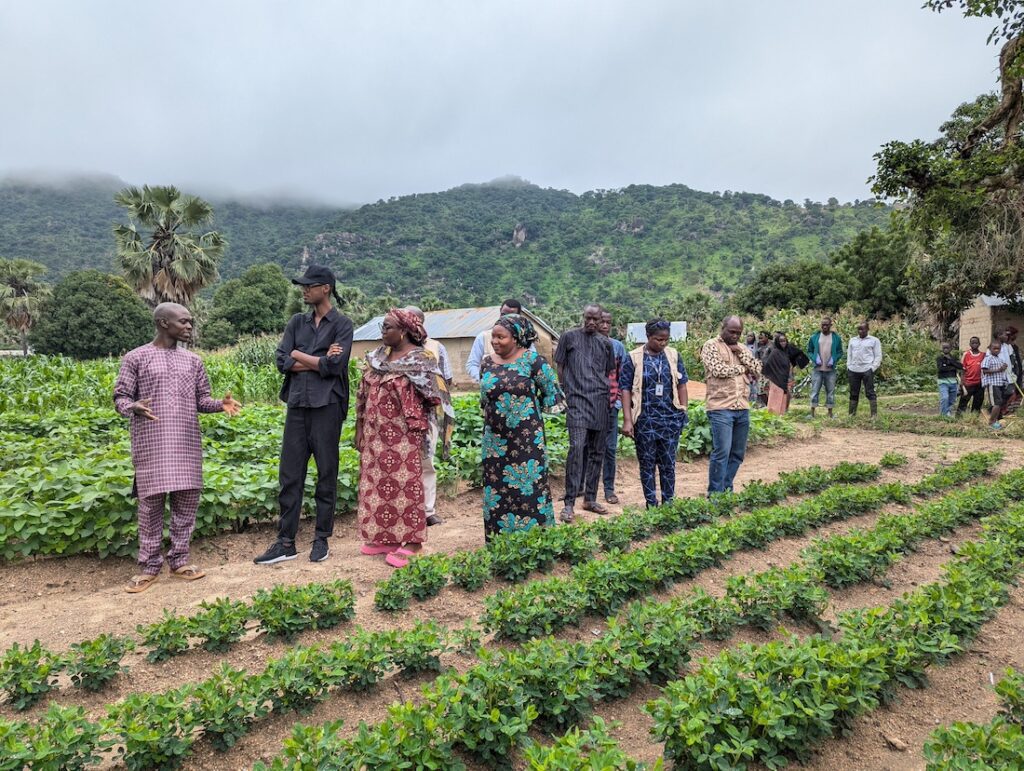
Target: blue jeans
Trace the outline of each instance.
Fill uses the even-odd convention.
[[[607,443],[603,463],[603,482],[604,492],[606,497],[614,493],[615,489],[616,463],[616,458],[618,438],[618,424],[619,408],[611,408],[609,415],[609,422]]]
[[[709,465],[709,477],[708,494],[733,490],[735,476],[744,458],[749,430],[749,410],[713,410],[706,413],[711,424],[712,448]]]
[[[831,409],[834,405],[834,400],[837,377],[837,372],[835,369],[825,372],[815,369],[811,372],[811,391],[810,404],[812,408],[818,406],[820,389],[824,383],[826,391],[826,407]]]
[[[947,417],[951,416],[953,407],[956,402],[958,394],[958,383],[939,383],[938,385],[940,400],[940,414]]]

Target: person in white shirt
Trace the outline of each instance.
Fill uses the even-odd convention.
[[[485,355],[493,354],[494,350],[491,344],[491,328],[487,328],[476,336],[466,363],[466,371],[473,381],[479,383],[481,375],[480,370],[482,361]],[[507,299],[501,305],[499,317],[511,314],[518,314],[522,312],[522,304],[516,299]],[[535,346],[531,343],[530,350],[536,350]]]
[[[851,338],[848,344],[847,361],[848,377],[850,388],[849,415],[856,415],[862,384],[870,404],[870,415],[874,418],[877,414],[877,404],[874,383],[874,376],[882,361],[882,354],[880,342],[877,338],[868,334],[869,326],[866,321],[857,326],[857,337]]]

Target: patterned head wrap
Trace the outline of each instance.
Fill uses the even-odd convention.
[[[531,322],[526,316],[519,314],[508,314],[500,317],[496,324],[505,328],[510,334],[517,345],[522,348],[528,348],[539,338]]]
[[[391,308],[387,314],[395,318],[400,328],[407,334],[414,345],[422,345],[427,338],[427,334],[424,325],[416,315],[406,310],[397,308]]]
[[[647,322],[645,326],[645,332],[648,338],[660,332],[671,331],[671,323],[661,318],[657,318]]]

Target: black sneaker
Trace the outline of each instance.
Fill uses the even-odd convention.
[[[330,553],[328,543],[326,539],[319,538],[315,539],[308,559],[312,562],[321,562],[327,559]]]
[[[435,514],[433,514],[426,517],[426,525],[429,527],[443,524],[443,519]]]
[[[268,565],[294,559],[298,556],[294,545],[288,546],[275,542],[261,555],[253,560],[255,564],[264,565]]]

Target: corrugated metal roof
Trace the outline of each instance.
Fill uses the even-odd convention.
[[[992,307],[996,307],[1008,304],[1010,301],[998,295],[986,295],[982,294],[980,297],[983,303],[987,306]],[[1012,302],[1018,303],[1020,302],[1024,302],[1024,294],[1019,294]]]
[[[429,336],[440,340],[456,338],[476,337],[480,332],[491,328],[500,311],[500,305],[473,308],[451,309],[425,312],[425,326]],[[381,339],[380,324],[385,316],[379,315],[354,330],[353,341],[372,341]],[[541,327],[557,341],[558,335],[552,328],[530,311],[523,311],[535,324]]]

